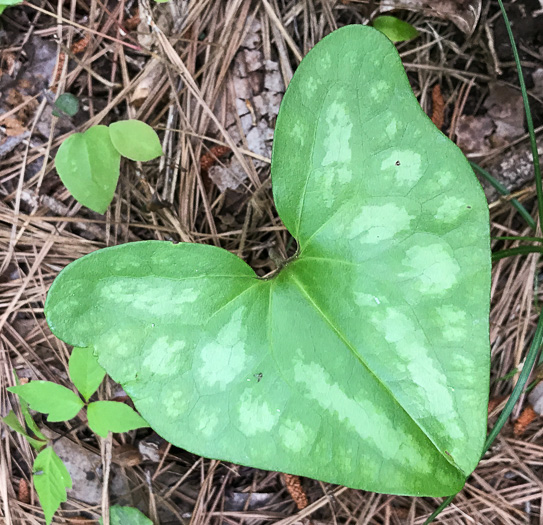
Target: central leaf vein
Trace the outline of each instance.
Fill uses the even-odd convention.
[[[462,470],[455,463],[453,458],[443,452],[416,419],[414,419],[390,389],[379,377],[372,369],[359,353],[354,346],[327,315],[311,296],[297,277],[292,273],[288,276],[298,288],[302,294],[310,303],[329,327],[330,327],[340,340],[351,352],[365,369],[374,377],[377,382],[388,394],[397,405],[401,411],[403,411],[422,433],[439,453],[451,466],[460,471]]]

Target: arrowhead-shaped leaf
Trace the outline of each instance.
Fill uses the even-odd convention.
[[[368,490],[400,494],[441,496],[456,493],[479,460],[485,438],[489,364],[488,322],[490,279],[489,221],[485,197],[464,156],[425,116],[413,95],[394,45],[378,31],[364,26],[350,26],[334,32],[315,47],[301,63],[284,97],[277,123],[272,164],[273,191],[279,215],[299,244],[299,253],[273,278],[261,281],[240,258],[213,246],[156,242],[135,243],[94,252],[66,267],[51,287],[45,309],[49,326],[58,337],[73,345],[93,347],[107,373],[123,385],[148,423],[167,440],[194,453],[270,470],[278,470]]]
[[[87,409],[88,423],[91,430],[101,437],[107,437],[109,431],[117,433],[128,432],[128,431],[149,426],[146,421],[129,406],[119,402],[111,401],[98,401],[89,404]]]
[[[65,421],[75,417],[84,404],[80,398],[70,390],[63,386],[58,384],[46,381],[32,381],[26,384],[7,388],[8,391],[16,394],[29,404],[30,408],[38,412],[48,414],[47,420],[51,422]]]
[[[66,488],[72,488],[72,483],[70,475],[64,464],[51,447],[48,447],[38,454],[34,462],[33,467],[34,473],[33,480],[36,491],[46,519],[47,524],[51,523],[52,517],[62,502],[67,500]]]
[[[90,209],[99,213],[105,213],[114,196],[120,171],[120,155],[113,145],[108,128],[100,125],[91,127],[84,133],[76,133],[68,137],[61,145],[55,158],[55,165],[58,173],[63,183],[76,200]]]

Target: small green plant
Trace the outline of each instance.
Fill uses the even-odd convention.
[[[66,342],[93,350],[110,377],[122,384],[152,428],[171,443],[198,454],[270,470],[277,470],[372,491],[407,495],[442,496],[457,492],[478,463],[485,442],[489,372],[489,338],[490,256],[488,206],[482,190],[462,152],[433,125],[416,101],[394,44],[378,30],[362,26],[346,26],[326,37],[303,59],[286,92],[277,121],[272,158],[273,193],[279,215],[299,246],[295,256],[282,262],[273,276],[262,279],[242,259],[216,246],[148,241],[102,249],[77,260],[62,271],[49,291],[44,311],[51,330]]]
[[[105,376],[105,372],[99,365],[91,350],[82,348],[74,348],[69,361],[69,372],[73,383],[85,400],[85,402],[71,390],[61,385],[46,381],[32,381],[26,384],[19,384],[18,379],[16,386],[6,389],[18,396],[22,413],[27,427],[33,435],[31,436],[20,422],[12,410],[2,421],[13,430],[21,434],[38,453],[33,463],[33,480],[47,523],[51,522],[52,517],[61,504],[67,500],[66,489],[71,488],[72,484],[70,476],[62,461],[57,455],[49,441],[36,424],[31,415],[29,409],[46,414],[49,422],[67,421],[75,417],[87,403],[88,426],[98,435],[106,438],[109,432],[124,432],[148,426],[146,421],[127,405],[112,401],[102,401],[88,402],[91,396],[95,393]]]
[[[420,33],[411,24],[392,16],[383,15],[378,17],[373,20],[373,26],[387,36],[394,43],[411,40],[417,37]]]
[[[60,94],[54,103],[53,116],[60,117],[65,115],[69,117],[76,115],[79,110],[79,102],[78,98],[70,93],[64,93]]]
[[[97,213],[105,213],[113,198],[119,176],[121,156],[137,161],[148,161],[162,155],[162,149],[156,132],[149,125],[137,120],[128,120],[114,123],[108,126],[101,125],[93,126],[83,133],[76,133],[67,138],[60,147],[55,158],[56,169],[64,185],[76,200]]]
[[[3,13],[6,8],[17,5],[22,3],[22,0],[0,0],[0,15]]]
[[[143,514],[142,512],[135,508],[131,507],[124,507],[116,505],[110,508],[110,525],[153,525],[152,521]],[[103,520],[100,518],[100,525],[103,525]]]

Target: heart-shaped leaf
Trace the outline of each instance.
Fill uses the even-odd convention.
[[[55,158],[55,165],[58,173],[63,183],[76,200],[90,209],[99,213],[105,213],[114,196],[120,171],[120,155],[111,140],[109,131],[106,126],[99,125],[91,127],[84,133],[76,133],[68,137],[61,145]]]
[[[262,280],[240,258],[216,247],[148,241],[110,248],[92,253],[66,267],[51,287],[44,311],[53,333],[72,345],[94,348],[105,371],[123,386],[149,424],[167,440],[194,453],[261,468],[298,474],[366,490],[401,494],[443,496],[457,492],[479,460],[485,436],[489,367],[488,321],[490,280],[489,223],[485,195],[462,154],[426,117],[414,97],[395,48],[387,38],[372,28],[348,25],[325,38],[303,59],[284,97],[277,123],[272,162],[273,193],[279,214],[299,245],[299,252],[272,279]]]

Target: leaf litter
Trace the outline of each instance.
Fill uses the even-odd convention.
[[[232,199],[213,185],[206,188],[199,184],[198,160],[224,136],[201,127],[203,101],[223,120],[232,103],[223,99],[217,104],[217,91],[224,89],[224,72],[234,73],[233,57],[238,53],[244,25],[254,14],[262,25],[262,50],[284,70],[297,67],[296,53],[305,52],[337,25],[358,22],[364,15],[364,3],[343,1],[332,7],[326,2],[297,2],[253,11],[248,2],[223,6],[206,0],[179,4],[184,8],[181,26],[173,42],[200,87],[199,99],[171,81],[165,69],[155,82],[155,86],[131,115],[117,115],[114,107],[128,97],[103,81],[126,68],[128,87],[136,88],[140,69],[151,59],[131,51],[120,54],[112,38],[123,39],[118,29],[107,24],[111,15],[96,8],[92,26],[100,33],[92,35],[85,59],[99,79],[74,62],[60,80],[85,100],[82,117],[96,124],[129,117],[142,119],[159,129],[167,127],[166,115],[173,101],[175,128],[184,132],[170,134],[167,140],[171,152],[180,151],[180,157],[170,156],[179,175],[169,187],[168,168],[124,169],[116,200],[105,220],[75,206],[48,163],[41,187],[54,208],[33,199],[40,178],[24,178],[21,191],[33,198],[21,203],[21,215],[14,212],[25,148],[21,141],[0,162],[2,195],[0,251],[7,255],[1,281],[3,303],[4,383],[11,385],[10,368],[27,369],[32,376],[69,385],[66,373],[68,349],[50,336],[40,314],[47,287],[61,268],[74,259],[108,244],[153,238],[215,243],[241,255],[262,274],[272,268],[268,255],[270,246],[285,251],[289,240],[274,216],[269,189],[254,187],[253,157],[246,155],[247,185]],[[319,523],[373,522],[422,523],[440,501],[364,493],[302,479],[310,504],[300,515],[276,474],[203,460],[166,445],[162,463],[143,463],[152,475],[150,486],[141,467],[130,468],[126,478],[138,501],[158,507],[162,524],[192,519],[193,523],[240,523],[244,520],[298,522],[304,515]],[[468,515],[475,523],[523,523],[540,519],[540,458],[543,453],[543,440],[537,420],[518,438],[514,438],[512,425],[507,426],[464,490],[441,518],[442,523],[464,523]],[[468,43],[449,23],[415,11],[410,20],[418,29],[427,28],[415,42],[400,45],[411,80],[424,108],[429,110],[430,88],[440,82],[446,103],[444,131],[448,133],[452,116],[485,112],[476,91],[469,96],[463,112],[458,103],[458,90],[472,79],[478,89],[488,92],[487,64],[491,45],[483,28],[490,19],[499,27],[494,8],[482,12],[478,30]],[[498,403],[489,416],[491,424],[511,389],[511,381],[497,380],[521,365],[523,352],[538,319],[533,300],[540,300],[539,261],[533,256],[501,260],[494,268],[491,339],[493,360],[491,398]],[[2,487],[15,487],[4,506],[15,524],[37,508],[23,505],[15,498],[22,472],[31,468],[31,450],[15,436],[5,433],[11,452],[2,479]],[[496,175],[513,173],[519,158],[526,158],[525,178],[512,180],[513,189],[531,181],[525,139],[511,148],[492,148],[480,161]],[[491,210],[494,235],[531,235],[507,203],[493,199]],[[23,16],[28,28],[36,12],[32,7],[13,7],[3,15],[4,27],[12,36],[4,48],[14,48],[17,57],[26,35],[13,21]],[[272,499],[255,510],[222,511],[229,491],[272,494]],[[505,80],[516,85],[510,55],[496,31],[494,38]],[[153,190],[168,198],[171,206],[149,214],[144,206]],[[90,446],[99,454],[96,440],[82,429],[74,429],[68,437],[80,447]],[[42,138],[31,144],[26,165],[44,157]],[[72,515],[89,511],[88,505],[71,496],[65,507]],[[64,11],[64,18],[87,25],[87,11]],[[518,2],[527,16],[537,22],[536,8],[528,2]],[[517,195],[530,207],[534,192],[530,184]],[[537,52],[537,37],[527,33],[522,45]],[[262,214],[254,215],[250,202],[257,191]],[[54,18],[43,15],[40,23],[54,28]],[[516,241],[492,241],[495,246],[511,247]],[[537,64],[537,59],[523,51],[522,59]],[[536,126],[541,125],[541,113],[534,107]],[[100,50],[107,49],[114,60],[105,60]],[[138,442],[145,434],[125,437]],[[236,145],[238,154],[245,155],[245,147]],[[499,164],[509,155],[505,171]],[[175,89],[175,97],[162,96]],[[58,431],[70,430],[58,424]]]

